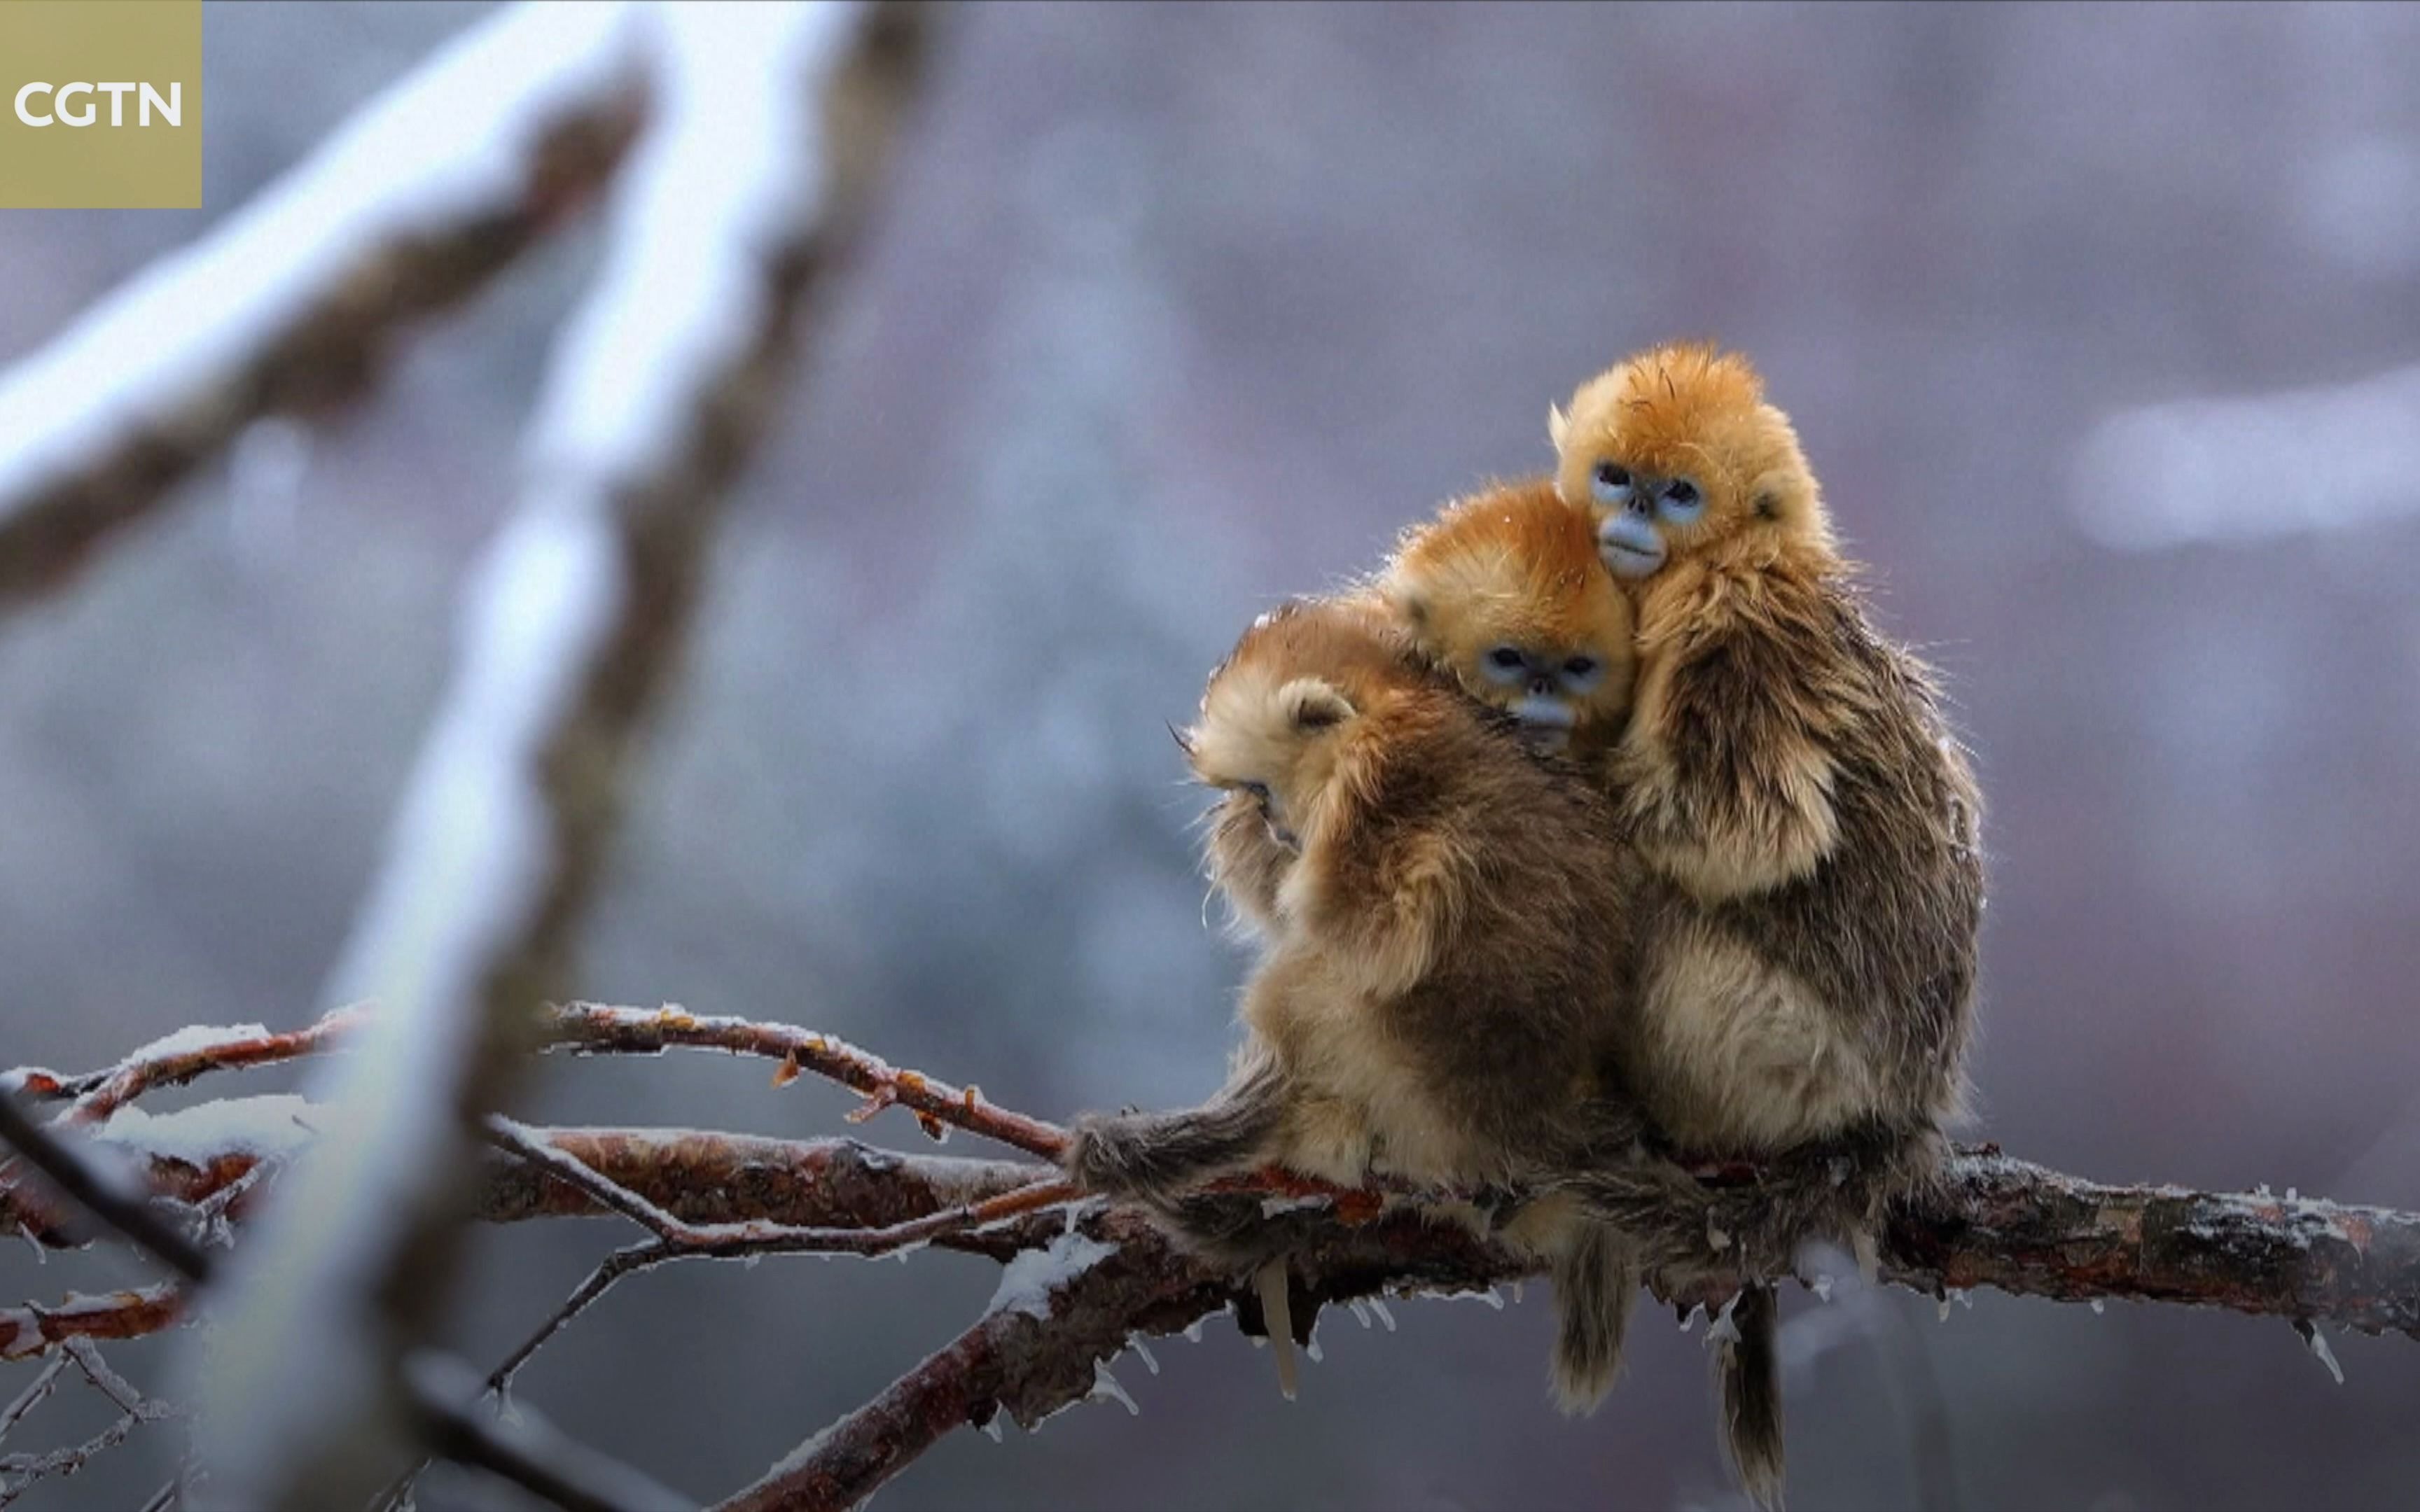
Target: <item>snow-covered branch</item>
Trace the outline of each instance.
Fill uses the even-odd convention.
[[[158,506],[172,486],[262,415],[325,411],[359,394],[400,331],[473,292],[592,196],[622,154],[643,111],[631,6],[616,2],[521,7],[473,29],[369,106],[308,159],[193,246],[152,265],[0,378],[0,608],[63,581],[105,535]]]
[[[441,1322],[466,1210],[460,1173],[485,1116],[507,1098],[543,999],[567,977],[575,932],[613,835],[623,770],[680,653],[721,493],[751,450],[802,295],[860,217],[890,118],[903,89],[911,25],[895,8],[814,1],[787,5],[648,8],[636,16],[651,114],[614,196],[599,279],[558,341],[528,435],[524,496],[465,594],[455,682],[409,785],[382,868],[335,975],[335,999],[379,1005],[360,1049],[319,1081],[328,1120],[232,1268],[215,1348],[196,1355],[197,1440],[212,1501],[249,1506],[359,1505],[410,1461],[416,1422],[401,1363]]]

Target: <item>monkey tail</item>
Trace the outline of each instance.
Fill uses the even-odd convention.
[[[1784,1450],[1782,1400],[1777,1354],[1777,1296],[1770,1284],[1751,1284],[1740,1293],[1730,1318],[1735,1336],[1722,1337],[1715,1348],[1714,1365],[1725,1449],[1746,1494],[1768,1512],[1781,1512],[1784,1486]]]
[[[1620,1372],[1628,1319],[1643,1280],[1637,1255],[1617,1231],[1603,1223],[1583,1220],[1575,1225],[1568,1241],[1551,1256],[1550,1268],[1556,1303],[1558,1332],[1552,1361],[1552,1383],[1559,1407],[1568,1415],[1592,1411],[1615,1382]]]

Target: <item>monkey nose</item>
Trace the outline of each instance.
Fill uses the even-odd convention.
[[[1551,678],[1545,675],[1541,674],[1530,677],[1528,691],[1533,696],[1546,697],[1554,695],[1557,690]]]

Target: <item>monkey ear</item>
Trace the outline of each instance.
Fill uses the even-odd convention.
[[[1329,684],[1317,678],[1301,678],[1285,685],[1279,693],[1280,704],[1290,724],[1298,731],[1311,732],[1327,729],[1353,716],[1356,708],[1345,695]]]
[[[1568,417],[1559,405],[1550,403],[1548,418],[1548,430],[1551,443],[1559,450],[1562,447],[1568,428]]]

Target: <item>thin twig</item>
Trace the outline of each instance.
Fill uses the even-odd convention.
[[[170,1411],[163,1403],[148,1400],[113,1370],[87,1339],[78,1337],[66,1340],[61,1356],[45,1368],[44,1380],[53,1378],[60,1365],[72,1362],[95,1388],[119,1409],[121,1415],[108,1429],[85,1443],[39,1456],[0,1456],[0,1475],[12,1473],[21,1477],[11,1485],[0,1486],[0,1506],[7,1506],[42,1478],[74,1474],[99,1454],[124,1441],[137,1426],[170,1415]],[[12,1404],[11,1412],[23,1415]]]
[[[64,1354],[51,1356],[31,1383],[0,1412],[0,1442],[36,1406],[50,1394],[69,1361]]]
[[[491,1119],[490,1135],[501,1147],[582,1192],[599,1205],[631,1219],[655,1235],[653,1242],[614,1252],[598,1265],[549,1318],[489,1375],[489,1389],[499,1392],[542,1346],[627,1274],[679,1259],[802,1253],[845,1254],[869,1257],[892,1254],[1078,1199],[1080,1195],[1065,1182],[1048,1178],[1016,1189],[878,1228],[812,1227],[760,1221],[707,1225],[688,1224],[507,1119]]]
[[[165,1410],[147,1401],[136,1389],[110,1367],[88,1337],[71,1336],[61,1343],[63,1355],[73,1362],[92,1385],[126,1413],[140,1415],[156,1411],[163,1414]]]
[[[1080,1195],[1068,1183],[1053,1179],[970,1204],[954,1207],[881,1228],[799,1227],[758,1220],[709,1225],[690,1225],[545,1140],[537,1132],[498,1116],[488,1122],[490,1142],[582,1191],[601,1206],[625,1215],[653,1233],[666,1252],[662,1258],[716,1257],[798,1253],[845,1254],[870,1257],[891,1254],[943,1236],[1076,1199]]]
[[[115,1066],[61,1083],[59,1090],[74,1099],[57,1121],[77,1124],[102,1122],[116,1110],[155,1088],[180,1086],[206,1072],[280,1063],[321,1052],[334,1041],[357,1033],[370,1015],[365,1004],[335,1009],[303,1028],[281,1033],[259,1031],[257,1026],[178,1037],[165,1049],[139,1051]]]
[[[655,1054],[673,1047],[705,1048],[781,1061],[785,1073],[810,1072],[864,1093],[868,1101],[848,1117],[859,1123],[894,1103],[915,1114],[927,1134],[939,1137],[941,1124],[961,1128],[1047,1160],[1056,1160],[1066,1146],[1064,1130],[990,1103],[976,1087],[960,1088],[914,1071],[895,1068],[880,1057],[831,1036],[786,1025],[693,1014],[674,1006],[651,1011],[576,1002],[552,1009],[548,1017],[549,1046],[586,1054]]]
[[[458,1360],[430,1350],[408,1356],[402,1365],[424,1438],[442,1457],[491,1473],[566,1512],[680,1512],[692,1503],[628,1467],[605,1458],[566,1439],[529,1412],[515,1423],[501,1422],[477,1407],[477,1375]]]
[[[178,1321],[184,1316],[186,1300],[181,1285],[163,1284],[95,1296],[74,1295],[54,1307],[28,1304],[13,1308],[0,1308],[0,1360],[24,1359],[42,1352],[70,1337],[132,1338],[157,1333]]]

